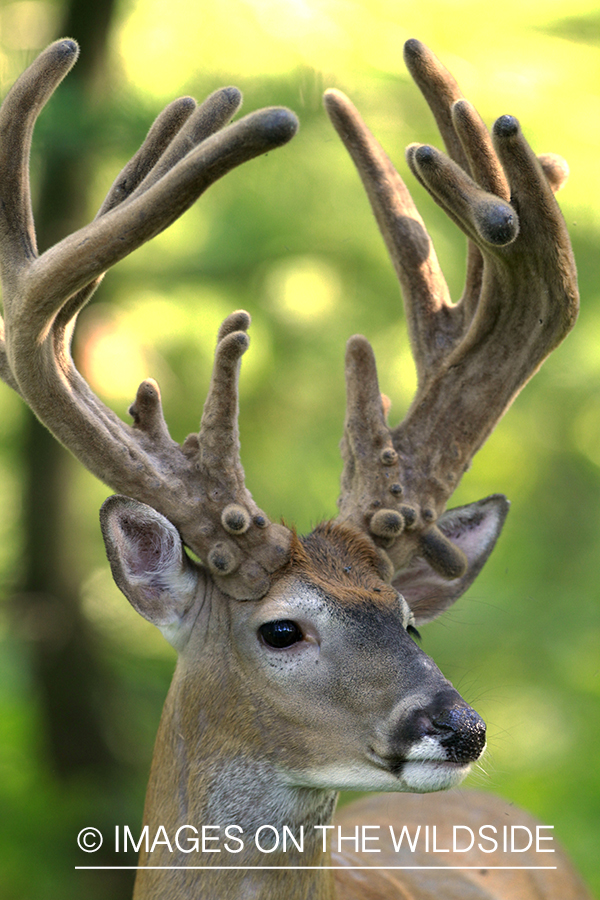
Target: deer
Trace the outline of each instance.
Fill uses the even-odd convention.
[[[299,126],[293,112],[273,106],[231,122],[242,101],[237,88],[219,89],[200,105],[187,96],[174,101],[156,119],[139,151],[118,175],[94,221],[39,255],[27,176],[33,128],[42,107],[78,58],[77,42],[64,38],[44,50],[8,92],[0,112],[0,245],[4,316],[0,340],[0,373],[46,426],[90,471],[116,492],[101,508],[101,527],[114,580],[136,611],[159,629],[179,655],[158,731],[143,817],[149,834],[163,836],[141,849],[134,893],[136,900],[211,898],[380,900],[584,898],[589,896],[562,850],[555,848],[548,871],[536,851],[505,853],[499,834],[510,825],[535,828],[534,820],[489,793],[444,792],[458,785],[485,751],[486,725],[419,646],[417,629],[449,608],[473,582],[495,546],[509,507],[500,494],[449,511],[446,505],[470,462],[516,395],[575,324],[579,304],[574,256],[554,194],[567,177],[566,163],[551,155],[536,158],[514,117],[499,117],[490,133],[449,72],[421,42],[410,39],[403,50],[407,67],[432,110],[447,150],[411,143],[406,156],[411,173],[469,239],[466,285],[460,301],[452,303],[427,230],[404,183],[348,98],[336,89],[325,93],[325,109],[358,170],[400,282],[418,377],[417,395],[401,423],[391,428],[371,346],[362,335],[349,338],[346,355],[347,407],[341,449],[343,464],[338,515],[304,536],[265,515],[246,488],[240,454],[237,389],[242,356],[248,348],[249,313],[238,310],[227,317],[218,332],[212,377],[198,431],[179,445],[168,433],[158,384],[150,378],[139,385],[127,425],[95,396],[75,367],[69,348],[76,319],[108,269],[180,217],[211,184],[235,167],[290,141]],[[373,858],[374,837],[403,827],[426,830],[431,847],[381,846]],[[453,825],[467,827],[491,841],[468,851],[448,847]],[[343,809],[333,819],[339,790],[378,792]],[[184,841],[206,826],[204,852],[191,855]],[[284,851],[280,836],[294,836]]]

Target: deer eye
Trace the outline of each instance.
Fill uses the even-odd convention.
[[[406,628],[407,633],[415,640],[421,642],[421,634],[414,625],[408,624]]]
[[[290,620],[278,620],[262,624],[258,630],[264,642],[269,646],[278,649],[287,648],[303,639],[303,633],[296,623]]]

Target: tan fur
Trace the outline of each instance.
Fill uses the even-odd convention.
[[[415,853],[387,853],[363,855],[358,863],[395,866],[404,865],[478,867],[461,871],[430,870],[426,873],[408,870],[368,874],[368,886],[355,871],[335,872],[339,897],[345,900],[389,900],[393,897],[405,900],[494,900],[526,900],[551,897],[563,900],[592,900],[564,852],[556,843],[542,845],[554,847],[555,852],[542,855],[530,851],[508,854],[497,852],[484,854],[476,849],[465,853],[425,852],[421,841]],[[480,827],[492,824],[500,831],[504,825],[526,827],[534,831],[538,823],[532,816],[510,803],[487,793],[461,790],[440,794],[410,795],[376,795],[356,802],[340,810],[335,819],[349,834],[355,824],[380,826],[383,834],[391,824],[397,831],[405,824],[413,835],[417,827],[436,826],[436,839],[438,848],[452,848],[452,825],[467,825],[477,834]],[[555,867],[549,870],[539,869],[540,864]],[[350,862],[358,864],[354,854]],[[334,854],[334,863],[341,858]]]
[[[361,599],[368,596],[371,601],[387,598],[396,603],[396,592],[385,583],[386,565],[370,539],[363,533],[350,525],[337,522],[327,522],[317,526],[311,534],[301,539],[295,538],[291,550],[291,567],[298,575],[326,592],[334,590],[336,599],[343,603],[359,603]]]

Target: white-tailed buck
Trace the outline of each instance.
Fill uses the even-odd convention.
[[[501,495],[445,512],[446,504],[466,468],[518,391],[567,333],[578,315],[576,273],[566,228],[552,194],[566,175],[556,157],[535,158],[513,117],[500,117],[490,135],[447,71],[415,40],[405,46],[406,63],[436,117],[448,155],[425,145],[410,145],[407,156],[411,171],[469,238],[467,284],[461,301],[452,305],[426,230],[405,186],[349,101],[338,91],[327,91],[324,106],[359,171],[401,283],[418,373],[418,392],[402,424],[389,428],[370,345],[361,335],[350,338],[347,351],[347,403],[339,516],[303,537],[267,518],[247,491],[239,458],[237,380],[251,317],[241,310],[225,319],[218,336],[213,375],[199,430],[179,445],[168,435],[156,382],[144,381],[131,408],[132,426],[123,423],[94,396],[73,365],[69,345],[75,319],[107,269],[172,223],[211,183],[239,164],[288,141],[297,130],[295,115],[283,108],[264,109],[228,125],[241,100],[235,88],[219,90],[198,107],[190,98],[177,99],[160,114],[139,151],[118,176],[94,222],[38,256],[28,183],[28,162],[34,119],[78,56],[77,44],[63,39],[44,51],[6,96],[0,120],[0,232],[4,313],[0,363],[2,377],[88,469],[119,493],[102,507],[102,527],[115,580],[137,611],[157,626],[180,654],[157,736],[144,816],[153,847],[141,854],[135,898],[280,899],[373,898],[580,898],[588,896],[559,850],[543,855],[539,841],[526,853],[506,853],[507,827],[535,828],[533,821],[501,801],[480,794],[428,795],[457,785],[485,750],[485,725],[413,640],[416,626],[439,615],[471,584],[493,548],[508,507]],[[395,792],[348,807],[340,814],[342,844],[331,824],[339,789]],[[477,841],[470,852],[450,852],[454,825],[472,829]],[[413,838],[420,824],[419,847],[392,846],[405,825]],[[205,852],[188,852],[205,825]]]

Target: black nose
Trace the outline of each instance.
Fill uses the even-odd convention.
[[[472,762],[478,759],[484,749],[486,741],[486,725],[479,715],[469,706],[460,704],[442,710],[432,715],[430,719],[450,760],[457,762]]]
[[[466,764],[478,760],[485,746],[486,740],[486,726],[481,718],[460,696],[453,688],[449,687],[438,692],[428,704],[412,711],[408,719],[401,723],[394,737],[399,749],[403,747],[405,753],[416,743],[426,737],[435,738],[446,753],[448,761]]]

